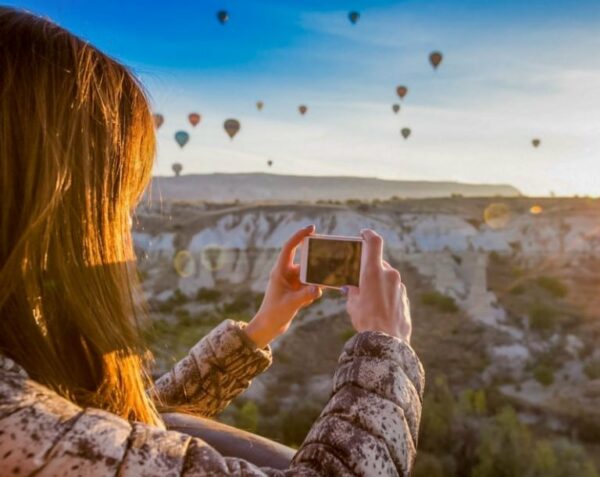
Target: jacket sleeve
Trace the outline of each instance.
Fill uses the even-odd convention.
[[[129,422],[107,412],[95,409],[82,409],[24,376],[10,371],[0,370],[0,467],[15,475],[68,475],[173,476],[298,477],[396,475],[409,476],[415,454],[424,379],[422,367],[412,349],[400,340],[381,333],[368,332],[358,334],[346,344],[335,375],[332,396],[287,470],[260,468],[240,459],[222,456],[202,440],[183,434]]]
[[[194,346],[188,355],[176,364],[172,370],[157,380],[150,394],[156,402],[164,407],[183,407],[196,414],[210,418],[222,411],[234,398],[247,389],[254,377],[269,367],[272,361],[270,346],[260,350],[244,333],[245,323],[225,320]]]

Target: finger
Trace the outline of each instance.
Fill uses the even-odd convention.
[[[292,265],[296,248],[301,244],[304,238],[312,234],[315,230],[315,225],[310,225],[296,232],[283,246],[279,256],[277,265],[279,269],[283,271],[286,268]]]
[[[321,288],[315,285],[305,286],[299,290],[293,293],[293,299],[296,305],[300,307],[306,306],[322,296],[322,292]]]
[[[387,261],[383,260],[382,263],[384,269],[390,269],[392,268],[390,264]]]
[[[364,240],[366,265],[368,267],[380,266],[382,262],[383,244],[383,238],[371,229],[363,229],[360,234]]]
[[[355,297],[358,293],[359,288],[354,286],[346,285],[341,288],[341,293],[345,296],[349,298]]]

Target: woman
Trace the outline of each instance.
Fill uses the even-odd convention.
[[[0,8],[0,468],[5,475],[247,475],[409,475],[415,453],[424,380],[422,367],[409,345],[411,326],[406,293],[398,272],[382,261],[382,239],[372,231],[364,231],[366,259],[361,278],[362,287],[348,290],[347,310],[358,334],[343,346],[330,400],[286,471],[258,467],[239,458],[224,457],[200,439],[165,429],[157,409],[183,407],[210,418],[219,412],[271,363],[270,341],[286,331],[298,310],[320,296],[320,289],[301,285],[293,258],[295,248],[315,227],[300,230],[286,243],[272,272],[261,309],[248,325],[227,320],[200,341],[172,371],[152,385],[144,368],[146,352],[140,343],[138,324],[145,314],[135,272],[130,226],[131,214],[150,179],[155,146],[152,118],[143,90],[126,68],[51,22],[10,8]]]

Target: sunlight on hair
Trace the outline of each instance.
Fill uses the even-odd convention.
[[[180,250],[175,256],[173,261],[173,265],[175,270],[180,277],[185,278],[189,277],[194,275],[196,271],[196,263],[194,258],[190,252],[186,250]]]
[[[503,203],[492,203],[485,209],[484,214],[484,220],[487,225],[493,229],[500,229],[505,227],[509,223],[511,216],[510,210],[509,206]]]

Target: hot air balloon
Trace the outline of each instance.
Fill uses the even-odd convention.
[[[241,127],[239,121],[235,119],[227,119],[224,123],[224,129],[231,139],[233,139],[236,134],[237,134]]]
[[[229,19],[229,15],[227,11],[225,10],[221,10],[217,12],[217,18],[220,23],[224,25]]]
[[[300,105],[298,108],[299,111],[301,115],[304,115],[307,111],[308,110],[307,106],[303,105]]]
[[[352,24],[356,24],[360,17],[360,13],[356,11],[351,11],[350,13],[349,11],[348,17],[350,21]]]
[[[407,93],[409,89],[405,86],[398,86],[396,89],[396,91],[398,95],[402,100]]]
[[[161,127],[161,126],[164,122],[164,117],[162,114],[156,113],[157,114],[153,114],[153,118],[155,126],[157,129]]]
[[[191,125],[194,127],[201,121],[201,115],[197,113],[191,113],[188,115],[188,119]]]
[[[411,129],[409,128],[403,128],[401,131],[401,135],[406,139],[410,136],[411,132]]]
[[[540,139],[536,138],[535,137],[532,141],[532,145],[536,148],[540,145],[541,142]]]
[[[188,142],[189,140],[189,135],[187,132],[183,131],[177,131],[175,134],[175,140],[179,145],[182,149]]]
[[[259,111],[261,111],[263,109],[264,105],[263,101],[260,100],[256,102],[256,106]]]
[[[273,161],[272,160],[268,160],[267,163],[270,168],[273,164]]]
[[[177,177],[179,176],[183,168],[182,164],[178,163],[174,163],[173,165],[172,163],[172,169],[176,176]]]
[[[393,104],[392,107],[393,112],[396,114],[400,111],[400,105],[398,104]]]
[[[443,57],[441,52],[437,51],[433,51],[429,56],[429,59],[432,66],[433,66],[434,70],[437,69],[437,68],[442,61]]]

